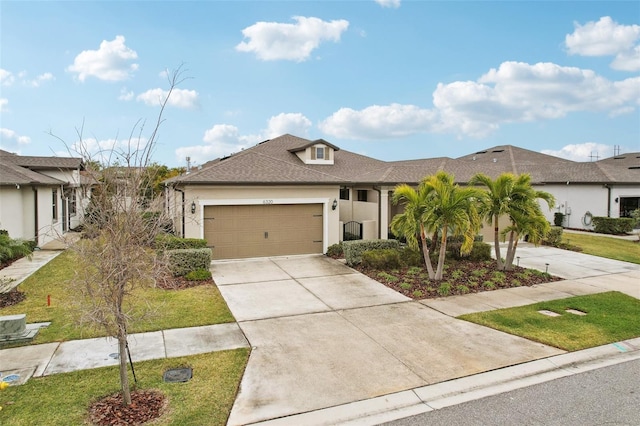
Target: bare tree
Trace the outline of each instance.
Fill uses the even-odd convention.
[[[145,212],[149,190],[155,179],[149,176],[148,166],[157,143],[158,132],[163,120],[163,114],[173,90],[184,78],[180,66],[176,71],[168,74],[169,89],[159,101],[160,111],[148,138],[144,138],[144,121],[136,123],[128,139],[105,150],[94,152],[82,137],[82,128],[78,129],[79,142],[72,148],[85,159],[88,165],[101,165],[100,170],[89,166],[86,172],[88,178],[96,183],[86,213],[84,232],[87,237],[73,247],[77,255],[76,272],[72,284],[77,296],[81,323],[101,327],[118,342],[119,368],[122,395],[125,406],[131,404],[131,394],[127,368],[128,350],[127,338],[129,324],[143,314],[133,308],[132,291],[138,286],[151,285],[166,272],[166,267],[151,248],[155,237],[166,223],[161,212]]]

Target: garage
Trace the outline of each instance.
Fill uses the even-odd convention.
[[[204,237],[207,241],[207,245],[213,249],[213,259],[225,259],[323,253],[323,204],[262,204],[260,205],[229,205],[204,207]]]

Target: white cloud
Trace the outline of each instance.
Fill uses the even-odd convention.
[[[633,72],[634,71],[640,71],[640,44],[633,49],[623,52],[619,53],[611,64],[612,68],[617,70]]]
[[[135,96],[133,91],[130,91],[125,88],[122,88],[118,97],[118,100],[127,101],[131,101],[134,97]]]
[[[18,134],[14,131],[6,128],[0,128],[0,139],[8,140],[13,142],[17,142],[19,144],[27,144],[31,142],[30,138],[26,136],[22,136]]]
[[[52,73],[48,72],[46,72],[36,77],[35,79],[31,80],[26,80],[25,83],[33,87],[38,87],[44,82],[56,80]]]
[[[412,105],[403,105],[395,103],[385,106],[373,105],[359,111],[348,108],[342,108],[320,123],[319,128],[325,133],[339,138],[358,139],[382,139],[407,136],[413,134],[432,131],[436,122],[436,114],[433,110],[425,109]]]
[[[217,124],[205,131],[203,138],[204,144],[179,148],[175,151],[178,161],[183,162],[188,155],[194,164],[201,164],[216,158],[227,156],[252,146],[261,141],[288,133],[300,136],[306,136],[312,124],[310,120],[300,113],[282,113],[270,118],[267,122],[267,127],[258,134],[248,135],[242,135],[237,127],[229,124]]]
[[[621,25],[614,21],[608,16],[603,16],[596,22],[590,21],[583,25],[576,23],[574,33],[565,35],[565,43],[569,54],[587,56],[617,56],[610,66],[615,69],[626,71],[640,71],[640,45],[636,44],[640,37],[640,25]]]
[[[340,40],[341,34],[349,27],[349,22],[345,20],[333,20],[329,22],[313,17],[306,17],[296,16],[292,19],[297,22],[293,24],[272,22],[259,22],[242,30],[244,37],[250,39],[247,42],[243,41],[236,46],[236,50],[243,52],[254,52],[260,60],[291,60],[299,62],[307,60],[314,49],[318,48],[321,42],[326,40],[336,42]]]
[[[613,146],[591,142],[580,144],[571,144],[565,146],[559,150],[542,150],[541,152],[545,154],[576,161],[592,161],[609,157],[613,154]]]
[[[198,94],[195,90],[179,89],[173,89],[166,105],[181,108],[192,108],[197,106]],[[139,101],[141,101],[150,106],[159,106],[166,98],[169,93],[168,91],[160,88],[147,90],[146,92],[140,94],[135,98]]]
[[[446,84],[439,83],[433,94],[433,109],[426,109],[418,106],[393,104],[386,106],[373,105],[358,111],[348,108],[342,108],[320,123],[319,127],[323,132],[336,137],[356,139],[380,139],[401,137],[424,132],[447,132],[476,137],[485,137],[498,129],[500,125],[506,123],[539,121],[561,118],[572,112],[591,111],[617,115],[634,111],[640,103],[640,76],[612,82],[590,70],[561,66],[551,63],[530,64],[518,62],[503,62],[498,69],[492,69],[476,81],[458,81]]]
[[[121,35],[117,35],[113,41],[102,41],[98,50],[86,50],[77,55],[73,64],[68,67],[67,70],[78,74],[78,79],[83,82],[87,77],[92,76],[101,80],[112,81],[117,81],[124,80],[130,77],[131,73],[138,69],[138,64],[132,62],[139,57],[136,52],[125,45],[125,37]]]
[[[7,107],[9,101],[5,98],[0,98],[0,112],[7,112],[9,111]]]
[[[301,113],[280,113],[279,115],[271,117],[268,121],[268,127],[261,133],[264,139],[268,139],[288,133],[303,137],[307,135],[309,130],[313,123]]]
[[[401,0],[376,0],[374,1],[380,5],[380,6],[388,8],[399,8],[401,3]]]
[[[98,161],[104,165],[112,165],[116,163],[125,164],[126,160],[121,155],[136,151],[143,150],[149,141],[145,138],[139,138],[133,137],[130,139],[114,139],[114,138],[98,140],[94,138],[85,138],[80,141],[77,141],[70,146],[69,151],[74,155],[78,155],[91,160]]]
[[[11,72],[4,69],[0,68],[0,84],[3,86],[10,86],[14,83],[15,79],[14,75]]]

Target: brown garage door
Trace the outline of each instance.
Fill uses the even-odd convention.
[[[272,205],[204,206],[204,237],[213,251],[213,259],[223,259],[319,253],[323,253],[323,204],[305,204],[287,205]]]

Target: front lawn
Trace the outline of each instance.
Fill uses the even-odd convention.
[[[381,270],[355,266],[359,271],[395,290],[406,296],[417,300],[427,298],[442,297],[522,286],[529,286],[559,280],[561,279],[533,269],[528,269],[514,266],[513,271],[498,271],[495,260],[488,261],[454,260],[447,259],[443,279],[439,281],[430,280],[427,272],[426,267],[408,266],[391,270]]]
[[[228,419],[250,351],[244,348],[230,351],[224,351],[186,357],[139,362],[134,364],[139,388],[160,390],[168,399],[165,415],[152,424],[157,425],[224,425]],[[102,397],[119,391],[118,367],[107,367],[31,379],[21,386],[11,386],[0,393],[0,424],[8,426],[15,425],[77,425],[86,424],[89,404]],[[193,378],[185,383],[166,383],[162,380],[163,374],[168,368],[187,367],[193,368]]]
[[[27,323],[44,322],[51,322],[50,326],[42,329],[34,341],[34,344],[105,336],[104,331],[86,328],[79,328],[76,324],[71,306],[74,296],[68,285],[68,281],[74,274],[74,252],[67,250],[48,263],[19,285],[18,289],[27,297],[21,302],[12,306],[0,308],[0,315],[6,315],[26,313]],[[134,333],[230,322],[234,321],[233,317],[215,285],[209,284],[178,290],[166,290],[159,288],[140,288],[135,291],[132,299],[134,311],[149,313],[146,318],[132,323],[129,332]],[[51,305],[47,306],[49,298]]]
[[[620,341],[640,336],[638,321],[640,317],[640,300],[634,298],[619,292],[607,292],[598,294],[537,303],[525,306],[463,315],[458,318],[506,332],[568,351],[574,351]],[[542,314],[539,310],[547,310],[561,315],[554,317]],[[586,316],[567,312],[567,308],[586,313]]]
[[[579,247],[583,252],[591,255],[623,261],[640,264],[640,243],[637,241],[632,241],[616,238],[594,235],[563,232],[562,243]]]

